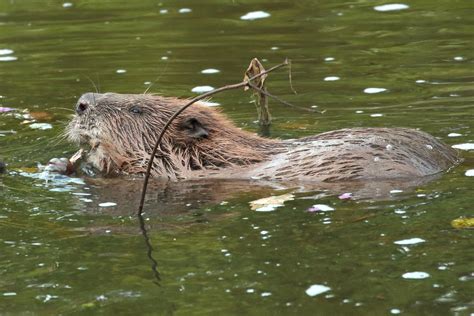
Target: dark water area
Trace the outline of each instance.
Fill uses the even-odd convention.
[[[470,1],[435,1],[415,0],[390,6],[381,1],[71,1],[26,1],[0,0],[0,160],[7,162],[9,172],[0,175],[0,315],[112,314],[179,315],[468,315],[474,314],[474,274],[473,229],[456,229],[453,220],[474,217],[474,43],[474,3]],[[240,81],[251,58],[259,57],[267,68],[291,58],[293,83],[298,94],[292,93],[285,70],[272,73],[268,79],[269,91],[298,106],[325,110],[324,115],[296,110],[271,101],[272,122],[270,137],[296,138],[345,127],[417,127],[457,147],[464,161],[459,166],[427,182],[379,184],[365,183],[356,188],[342,184],[330,188],[297,184],[260,183],[256,181],[190,181],[181,183],[153,182],[147,197],[142,224],[136,216],[142,179],[78,178],[49,178],[36,172],[36,165],[55,157],[70,157],[78,148],[64,140],[63,129],[74,113],[74,105],[81,94],[96,90],[123,93],[150,93],[188,98],[196,95],[191,89],[202,86],[216,87]],[[255,108],[248,93],[233,91],[215,95],[211,101],[240,128],[258,133]],[[348,199],[342,194],[351,192],[355,198]],[[253,202],[273,196],[273,201]]]

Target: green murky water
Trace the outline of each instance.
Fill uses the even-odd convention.
[[[400,126],[420,128],[452,144],[474,144],[473,1],[407,1],[408,8],[392,11],[377,11],[373,7],[387,3],[375,1],[100,1],[73,1],[71,6],[60,1],[1,1],[0,6],[0,107],[17,109],[0,115],[0,157],[9,164],[9,173],[0,176],[0,314],[68,314],[279,315],[471,315],[474,311],[473,231],[452,229],[451,220],[474,215],[474,178],[467,176],[474,167],[474,151],[462,151],[463,164],[434,181],[403,191],[381,192],[390,198],[341,200],[336,192],[286,190],[242,182],[222,182],[154,183],[147,199],[144,233],[135,215],[141,182],[119,179],[83,179],[84,183],[38,179],[25,172],[52,157],[71,155],[77,148],[62,141],[60,135],[80,94],[94,90],[91,80],[102,91],[141,93],[156,80],[150,91],[164,95],[190,97],[193,86],[218,86],[239,81],[251,57],[260,57],[268,67],[291,57],[296,95],[291,92],[285,72],[273,73],[269,80],[270,91],[299,106],[317,106],[328,111],[322,116],[271,104],[274,121],[270,136],[286,138],[298,137],[344,127],[367,126]],[[255,110],[247,94],[235,91],[214,96],[223,112],[244,129],[257,131]],[[272,212],[254,212],[248,203],[254,200],[293,192],[294,198]],[[33,129],[27,112],[53,128],[45,130]],[[246,13],[263,10],[271,16],[254,20],[241,20]],[[307,212],[314,203],[334,207],[332,212]],[[200,73],[209,67],[221,71],[215,74]],[[406,278],[408,272],[422,272],[415,279]],[[116,206],[100,207],[104,202],[115,202]],[[314,289],[328,290],[312,297]],[[394,243],[409,239],[407,246]],[[367,88],[387,89],[377,93]]]

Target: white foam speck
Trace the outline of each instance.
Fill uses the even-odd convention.
[[[388,90],[384,88],[366,88],[365,90],[364,88],[364,93],[370,94],[374,94],[384,92]]]
[[[99,203],[99,207],[110,207],[118,205],[116,204],[118,203],[110,202],[102,202],[104,203]]]
[[[261,293],[262,298],[263,297],[267,297],[272,295],[272,293],[270,292],[265,292]]]
[[[168,12],[168,10],[166,9],[162,9],[158,12],[161,14],[167,14]]]
[[[270,48],[272,49],[270,50],[277,50],[280,48],[275,46]]]
[[[211,107],[215,107],[220,105],[220,103],[207,101],[199,101],[199,103],[205,106]]]
[[[1,295],[6,296],[15,296],[18,294],[15,292],[5,292]]]
[[[193,11],[189,8],[182,8],[177,12],[182,13],[189,13]]]
[[[411,239],[407,239],[396,241],[395,240],[394,244],[401,245],[412,245],[425,242],[425,240],[420,238],[409,238]]]
[[[44,130],[51,129],[53,128],[51,124],[47,123],[34,123],[29,125],[30,128],[35,129]]]
[[[329,77],[325,77],[324,80],[325,81],[335,81],[340,80],[340,77],[334,76],[327,76]]]
[[[365,112],[361,110],[357,110],[358,111],[354,111],[356,112],[354,113],[361,114]]]
[[[265,235],[268,234],[268,231],[264,230],[263,229],[260,233],[261,235]]]
[[[14,51],[10,49],[0,49],[0,55],[8,55],[14,53]]]
[[[320,211],[321,212],[334,211],[334,208],[331,207],[327,205],[323,204],[315,204],[317,205],[313,205],[309,210],[309,211],[316,212]]]
[[[65,8],[69,8],[73,6],[73,4],[69,2],[64,2],[62,6]]]
[[[309,296],[313,297],[331,290],[331,288],[323,285],[315,284],[313,285],[312,285],[306,290],[306,294]]]
[[[408,272],[402,275],[403,278],[406,279],[424,279],[430,277],[429,273],[416,271],[414,272]]]
[[[453,58],[454,60],[459,61],[463,61],[464,59],[465,58],[461,56],[457,56]]]
[[[167,60],[170,58],[167,56],[163,56],[162,55],[161,60]]]
[[[2,56],[4,57],[0,57],[0,61],[13,61],[17,60],[17,57],[13,56]]]
[[[393,314],[400,314],[401,312],[401,310],[399,309],[394,308],[390,310],[390,313]]]
[[[336,59],[333,57],[328,57],[324,58],[324,61],[333,61]]]
[[[393,189],[395,190],[391,190],[390,193],[391,194],[396,194],[404,192],[402,191],[404,190]]]
[[[465,173],[465,176],[472,177],[474,177],[474,169],[470,169],[471,170],[467,170]]]
[[[459,133],[458,133],[450,133],[446,136],[451,137],[459,137],[463,135]]]
[[[419,83],[426,83],[426,80],[417,80],[414,82]]]
[[[262,11],[252,11],[254,12],[250,12],[240,17],[241,20],[252,20],[265,18],[270,17],[270,14],[266,12]]]
[[[392,4],[388,4],[377,6],[374,7],[374,10],[381,12],[395,11],[407,9],[409,8],[409,6],[405,4],[401,4],[396,3]]]
[[[191,90],[191,91],[195,93],[203,93],[208,92],[214,90],[214,87],[210,86],[197,86],[195,87]]]
[[[463,150],[474,150],[474,143],[464,143],[462,144],[457,144],[452,146],[453,148]]]
[[[203,74],[212,74],[219,73],[220,71],[220,70],[212,68],[208,68],[210,69],[205,69],[200,72]]]
[[[260,207],[256,209],[255,210],[255,211],[260,212],[269,212],[273,211],[277,208],[281,206],[282,205],[274,205],[270,204],[268,205],[267,205]]]
[[[372,117],[381,117],[384,115],[380,113],[375,113],[370,115]]]
[[[117,68],[116,73],[121,74],[125,73],[128,71],[124,69],[118,69]]]
[[[249,293],[253,293],[256,291],[254,289],[250,288],[251,289],[247,289],[246,292]]]

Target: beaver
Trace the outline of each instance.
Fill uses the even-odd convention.
[[[238,128],[219,112],[202,104],[197,103],[177,117],[165,134],[154,160],[151,172],[151,176],[174,180],[207,178],[254,179],[274,181],[296,181],[329,182],[360,180],[387,180],[430,176],[445,171],[459,162],[458,152],[427,133],[418,130],[405,128],[347,128],[293,140],[285,140],[264,138]],[[169,118],[177,109],[188,102],[187,100],[148,94],[86,93],[77,102],[75,115],[68,125],[66,132],[68,139],[86,149],[83,161],[105,175],[137,175],[145,173],[150,154],[158,135]]]

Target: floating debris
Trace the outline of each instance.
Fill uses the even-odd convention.
[[[324,80],[325,81],[335,81],[340,80],[340,77],[334,76],[327,76],[329,77],[325,77]]]
[[[388,90],[384,88],[367,88],[362,91],[365,93],[370,94],[374,94],[384,92]]]
[[[412,245],[425,242],[425,240],[420,238],[409,238],[411,239],[407,239],[396,241],[395,240],[394,244],[401,245]]]
[[[455,219],[451,222],[451,226],[456,229],[470,229],[474,228],[474,218],[457,218],[459,219]]]
[[[28,126],[33,129],[44,130],[52,129],[54,127],[51,124],[47,123],[33,123]]]
[[[309,296],[313,297],[323,293],[327,292],[331,290],[331,288],[323,285],[315,284],[313,285],[312,285],[306,290],[306,294]]]
[[[9,49],[0,49],[0,55],[6,55],[13,54],[14,52],[13,50]]]
[[[265,18],[270,17],[270,14],[266,12],[262,11],[252,11],[254,12],[250,12],[240,17],[241,20],[253,20]]]
[[[101,207],[110,207],[118,205],[116,204],[118,203],[110,202],[102,202],[104,203],[99,203],[98,206]]]
[[[195,93],[202,93],[209,92],[215,89],[213,88],[215,87],[209,86],[198,86],[194,87],[191,91]]]
[[[430,274],[423,272],[416,271],[414,272],[408,272],[402,275],[403,278],[406,279],[424,279],[430,277]]]
[[[267,212],[274,211],[275,209],[279,207],[284,206],[284,202],[292,200],[294,200],[294,195],[292,194],[285,194],[283,195],[276,196],[272,196],[265,198],[264,198],[249,202],[251,209],[254,210],[258,212]]]
[[[407,9],[410,7],[408,5],[404,4],[394,3],[396,4],[388,4],[377,6],[374,7],[374,10],[381,12],[397,11]]]
[[[457,144],[452,146],[452,148],[463,150],[474,150],[474,143],[464,143],[462,144]]]
[[[220,70],[212,68],[208,68],[210,69],[205,69],[200,72],[203,74],[212,74],[219,73],[220,71]]]
[[[334,208],[331,207],[327,205],[323,204],[318,204],[314,205],[308,209],[308,212],[321,212],[334,211]]]
[[[474,169],[470,169],[465,172],[465,176],[472,177],[474,177]]]
[[[2,56],[1,58],[0,56],[0,61],[16,61],[18,58],[14,56]]]
[[[4,107],[0,107],[0,113],[4,113],[12,111],[16,110],[14,108]]]
[[[348,192],[346,193],[344,193],[338,196],[338,198],[342,200],[351,199],[353,196],[353,194]]]

